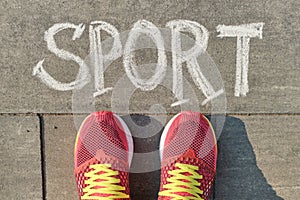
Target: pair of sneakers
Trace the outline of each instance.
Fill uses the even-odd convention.
[[[84,121],[81,126],[76,139],[74,154],[75,167],[74,171],[80,200],[94,200],[111,199],[115,200],[124,199],[130,199],[129,178],[129,172],[133,154],[133,141],[129,129],[123,120],[117,115],[109,111],[102,111],[90,114]],[[188,111],[184,111],[179,113],[170,120],[166,126],[162,134],[160,144],[161,172],[161,177],[160,190],[158,194],[158,200],[166,199],[165,200],[173,199],[180,200],[201,199],[208,200],[216,171],[217,148],[215,135],[212,126],[206,117],[199,113]]]

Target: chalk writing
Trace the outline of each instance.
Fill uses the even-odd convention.
[[[103,21],[97,21],[91,22],[89,29],[89,33],[91,62],[94,67],[94,97],[101,95],[113,89],[112,87],[105,88],[104,83],[104,68],[105,64],[118,58],[123,55],[123,63],[126,74],[135,87],[145,91],[153,90],[160,84],[166,75],[167,61],[165,49],[164,39],[159,28],[149,21],[144,20],[140,20],[133,25],[123,49],[118,30],[112,25]],[[209,33],[207,29],[197,22],[185,20],[171,20],[165,26],[171,29],[171,41],[172,61],[173,83],[172,91],[178,100],[170,106],[176,106],[189,101],[183,97],[183,73],[182,71],[183,63],[186,63],[187,69],[195,84],[203,93],[206,98],[202,103],[203,105],[220,95],[225,91],[223,89],[215,91],[211,84],[203,73],[196,58],[206,51],[209,38]],[[63,60],[72,61],[76,62],[79,66],[78,74],[76,80],[69,83],[63,83],[53,78],[43,67],[44,59],[38,62],[33,71],[33,76],[37,77],[44,83],[51,88],[61,91],[66,91],[81,88],[91,80],[91,76],[89,72],[89,68],[83,59],[65,50],[58,48],[54,37],[57,33],[66,29],[75,29],[72,38],[74,40],[81,37],[85,29],[85,25],[81,24],[77,25],[69,23],[58,23],[49,28],[45,33],[45,40],[50,51]],[[258,37],[262,39],[262,33],[263,23],[254,23],[235,26],[218,25],[217,30],[219,33],[218,37],[237,37],[236,70],[235,96],[245,96],[249,92],[248,79],[249,50],[250,46],[250,38]],[[137,40],[142,33],[150,38],[155,44],[157,49],[157,65],[154,73],[149,79],[142,79],[137,69],[134,52]],[[193,47],[187,50],[182,50],[182,43],[180,35],[183,32],[187,32],[193,35],[195,39],[195,43]],[[101,31],[104,31],[112,37],[113,41],[111,49],[108,53],[104,54],[101,44]]]
[[[221,25],[217,26],[217,31],[221,33],[217,36],[220,37],[237,37],[237,41],[236,64],[236,75],[235,92],[235,96],[241,96],[239,95],[245,96],[249,92],[248,79],[248,72],[249,54],[250,42],[250,38],[257,37],[261,38],[262,40],[262,31],[264,23],[253,23],[249,24],[244,24],[237,26],[229,26]]]
[[[201,89],[207,99],[219,96],[215,94],[220,94],[223,92],[218,92],[216,93],[211,85],[207,80],[203,74],[197,61],[197,57],[204,51],[206,50],[208,42],[209,34],[207,29],[203,26],[196,22],[185,20],[175,20],[167,23],[167,26],[172,29],[172,54],[173,76],[173,92],[177,98],[181,101],[183,99],[182,68],[182,63],[187,61],[187,67],[190,74],[193,79],[194,83]],[[181,30],[183,32],[188,32],[193,34],[195,38],[195,45],[190,49],[186,51],[182,51],[181,47],[181,43],[180,34]],[[206,103],[207,101],[203,102]]]
[[[166,72],[167,62],[165,53],[164,42],[161,34],[159,30],[155,25],[150,22],[145,20],[142,20],[135,23],[133,29],[130,31],[129,36],[125,45],[124,52],[124,62],[123,60],[125,70],[128,77],[135,86],[140,89],[145,91],[152,90],[160,84],[164,77]],[[151,38],[154,41],[158,51],[158,60],[155,72],[153,76],[147,80],[141,79],[136,69],[137,66],[134,59],[134,55],[132,52],[137,39],[140,34],[145,34]]]
[[[84,61],[84,60],[77,56],[67,51],[58,48],[55,41],[54,36],[59,32],[65,29],[75,29],[72,39],[73,40],[80,38],[85,28],[86,27],[82,24],[77,25],[69,23],[60,23],[52,26],[49,30],[45,32],[44,40],[47,42],[47,46],[50,51],[62,59],[69,61],[71,60],[75,62],[80,66],[77,78],[75,81],[68,83],[62,83],[56,80],[49,74],[44,70],[43,65],[44,59],[39,62],[33,70],[33,76],[36,76],[41,79],[41,81],[51,88],[61,91],[65,91],[72,90],[76,88],[80,88],[90,81],[90,76],[88,67]]]
[[[104,88],[104,63],[110,60],[113,60],[121,56],[122,50],[122,45],[119,37],[119,33],[117,29],[112,25],[108,23],[101,21],[96,21],[92,22],[89,29],[90,47],[90,51],[91,59],[93,59],[95,79],[95,88],[96,92],[94,92],[93,96],[95,97],[103,94],[113,89],[112,87],[106,88]],[[105,31],[113,37],[114,41],[111,51],[106,55],[103,55],[101,43],[101,36],[100,32],[101,30]]]

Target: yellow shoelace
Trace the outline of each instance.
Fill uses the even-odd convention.
[[[175,165],[178,169],[173,170],[168,172],[168,174],[172,176],[169,178],[167,178],[168,184],[163,185],[163,191],[159,192],[159,196],[172,197],[173,200],[193,200],[191,199],[203,200],[200,196],[204,192],[198,188],[201,184],[196,180],[201,178],[202,180],[203,176],[197,173],[198,167],[196,166],[191,165],[187,164],[177,163]],[[181,192],[187,193],[192,196],[184,196],[177,194],[179,193],[183,193]],[[190,175],[185,175],[188,173]]]
[[[88,172],[85,173],[85,176],[89,179],[85,180],[85,184],[89,186],[83,188],[84,195],[80,198],[86,200],[104,200],[111,199],[111,200],[119,198],[129,198],[129,194],[128,196],[125,192],[124,194],[125,189],[126,188],[119,185],[118,184],[120,183],[120,179],[113,177],[119,174],[119,172],[111,169],[111,164],[94,164],[96,165],[91,165],[92,171]],[[106,194],[110,196],[106,197],[92,196],[96,194]],[[101,180],[102,181],[97,181],[97,180]],[[98,173],[103,172],[100,174]]]

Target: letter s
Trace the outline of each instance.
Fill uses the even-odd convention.
[[[58,48],[55,41],[54,36],[59,32],[65,29],[69,29],[70,28],[75,29],[72,40],[75,40],[81,36],[85,28],[86,27],[82,24],[77,25],[69,23],[59,23],[53,25],[49,30],[45,32],[44,40],[47,42],[47,46],[49,50],[60,58],[69,61],[71,60],[75,62],[79,65],[79,69],[78,74],[76,80],[69,83],[62,83],[56,80],[49,74],[44,70],[43,65],[44,59],[40,61],[33,69],[33,76],[37,77],[44,83],[51,88],[61,91],[65,91],[72,90],[76,88],[81,88],[90,81],[90,76],[88,67],[84,61],[84,60],[77,56],[67,51]]]

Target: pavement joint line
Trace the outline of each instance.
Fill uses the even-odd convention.
[[[39,118],[40,130],[40,146],[41,162],[41,166],[42,184],[42,199],[44,200],[48,199],[46,197],[47,193],[46,186],[46,168],[45,151],[45,137],[44,128],[44,119],[43,114],[37,114],[38,118]]]

